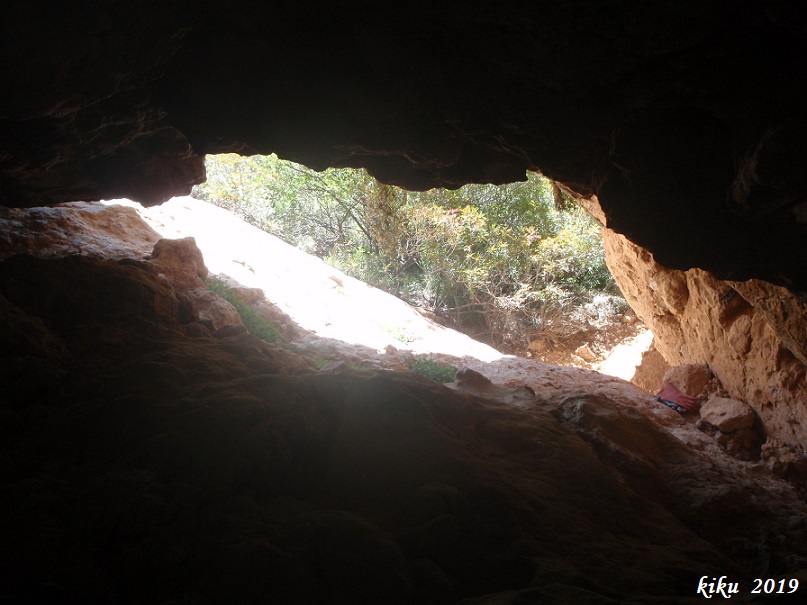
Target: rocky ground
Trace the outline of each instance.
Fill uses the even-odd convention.
[[[284,246],[260,243],[247,224],[232,233],[222,212],[183,198],[147,211],[125,205],[73,204],[49,209],[3,210],[0,219],[0,302],[3,306],[0,423],[4,447],[0,465],[0,601],[66,603],[683,603],[696,601],[700,578],[726,576],[740,585],[735,601],[752,601],[753,578],[807,579],[807,506],[796,482],[784,479],[762,460],[741,460],[728,450],[746,429],[727,422],[730,409],[710,375],[689,367],[679,378],[683,389],[710,394],[709,417],[680,416],[634,384],[588,369],[562,367],[497,352],[314,260],[300,260]],[[203,287],[208,270],[228,280],[259,313],[281,324],[284,341],[271,345],[246,332],[235,309]],[[420,356],[460,368],[453,383],[442,385],[407,371],[410,360]],[[205,233],[192,224],[206,213],[216,228]],[[770,597],[783,604],[799,594]]]

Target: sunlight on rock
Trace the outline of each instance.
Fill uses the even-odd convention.
[[[628,381],[632,379],[637,367],[642,362],[642,354],[648,350],[653,341],[653,333],[649,330],[645,330],[636,336],[623,343],[619,344],[609,353],[608,357],[599,364],[596,368],[599,372]]]
[[[262,289],[267,296],[303,328],[323,337],[366,346],[381,352],[390,346],[416,354],[439,353],[460,357],[469,356],[487,363],[505,357],[500,352],[461,333],[433,322],[402,300],[353,278],[322,261],[245,222],[227,211],[191,197],[177,197],[160,206],[145,208],[128,200],[111,200],[103,203],[125,205],[135,208],[154,230],[167,238],[194,237],[211,273],[229,276],[245,286]]]

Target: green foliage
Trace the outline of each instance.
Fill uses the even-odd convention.
[[[379,326],[386,332],[393,336],[395,339],[404,344],[408,344],[415,341],[415,336],[407,329],[399,326],[383,325]]]
[[[440,363],[423,356],[415,357],[408,365],[411,371],[431,380],[443,383],[453,382],[457,371],[456,367]]]
[[[234,153],[207,157],[207,183],[194,189],[194,196],[230,210],[251,223],[277,236],[307,252],[324,257],[336,250],[351,248],[366,235],[368,226],[364,205],[365,191],[374,181],[363,171],[329,169],[323,172],[317,172],[300,165],[280,160],[275,155],[242,157]]]
[[[240,316],[243,323],[248,332],[269,343],[278,343],[282,340],[280,328],[278,325],[268,320],[255,310],[254,308],[237,298],[235,291],[220,279],[214,276],[209,276],[205,281],[208,288],[222,298],[226,300],[235,307]]]
[[[364,171],[344,169],[319,172],[270,156],[224,156],[207,156],[208,182],[194,190],[194,195],[234,211],[252,223],[309,252],[314,253],[353,276],[454,321],[456,327],[498,345],[521,345],[537,332],[548,329],[551,317],[556,324],[572,308],[581,306],[599,292],[616,292],[614,283],[605,264],[598,225],[549,180],[531,172],[525,182],[502,185],[468,185],[456,190],[437,189],[424,192],[411,192],[378,183]]]

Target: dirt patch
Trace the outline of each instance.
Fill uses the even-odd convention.
[[[647,326],[639,321],[625,323],[619,319],[613,319],[582,328],[562,340],[551,342],[536,340],[531,348],[513,351],[512,354],[556,365],[589,369],[599,369],[619,345],[627,344],[648,331]],[[647,345],[640,342],[636,345],[647,349]]]

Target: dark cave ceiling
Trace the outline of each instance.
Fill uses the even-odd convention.
[[[526,170],[539,170],[582,196],[596,195],[611,227],[652,251],[660,263],[676,269],[698,266],[735,280],[754,276],[806,292],[807,161],[807,14],[802,3],[724,1],[430,2],[384,5],[366,2],[296,2],[279,9],[262,2],[17,3],[3,6],[1,59],[4,88],[0,118],[0,193],[4,206],[32,206],[81,199],[130,197],[151,205],[185,192],[204,178],[203,155],[217,152],[272,153],[321,169],[330,166],[365,167],[379,179],[413,189],[523,179]]]

